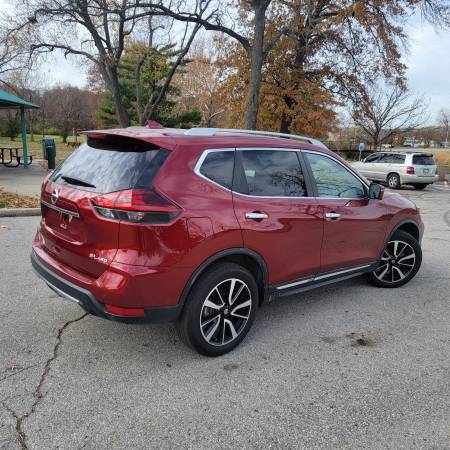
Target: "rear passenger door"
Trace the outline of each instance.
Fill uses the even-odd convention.
[[[233,184],[233,199],[235,214],[240,225],[245,246],[259,253],[264,259],[268,267],[270,284],[277,284],[317,273],[320,268],[320,255],[323,231],[323,220],[317,201],[312,197],[310,181],[305,178],[301,163],[301,154],[293,149],[246,148],[236,150],[235,169]]]
[[[381,181],[386,181],[388,173],[394,172],[400,174],[404,172],[405,160],[406,155],[396,154],[392,154],[391,157],[391,161],[389,165],[389,168],[384,179]]]

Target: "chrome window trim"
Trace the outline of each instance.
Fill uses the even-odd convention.
[[[331,156],[324,153],[319,152],[315,152],[307,150],[300,150],[304,153],[309,153],[326,157],[332,160],[340,165],[352,175],[356,178],[368,189],[369,189],[369,185],[355,172],[351,169],[335,158]],[[321,196],[315,198],[331,198],[340,199],[353,200],[357,200],[361,198],[353,198],[331,197],[319,197]]]
[[[41,200],[41,203],[49,208],[66,215],[71,216],[76,218],[80,218],[80,216],[78,213],[70,211],[60,207],[54,205],[47,202],[43,200]]]
[[[194,173],[198,176],[220,188],[228,192],[233,192],[232,190],[218,183],[204,175],[200,171],[202,165],[208,154],[216,152],[234,152],[236,148],[216,148],[214,149],[207,149],[203,151],[198,160],[194,168]]]
[[[301,149],[297,148],[263,147],[237,147],[235,151],[285,151],[289,152],[300,153]],[[315,197],[303,196],[260,196],[248,194],[241,193],[236,191],[231,191],[236,195],[252,198],[273,199],[298,199],[313,198]],[[300,168],[303,169],[299,161]]]
[[[288,151],[300,153],[309,153],[324,156],[334,161],[340,165],[352,175],[356,177],[368,190],[369,186],[361,177],[335,158],[322,152],[312,151],[299,148],[260,147],[247,147],[227,148],[223,148],[205,149],[200,156],[194,168],[194,173],[198,176],[220,188],[230,193],[248,198],[275,199],[316,199],[325,198],[335,200],[360,200],[361,198],[330,197],[310,196],[257,196],[248,194],[244,194],[230,189],[212,180],[201,173],[200,170],[203,163],[208,154],[214,152],[247,151]]]
[[[236,151],[275,151],[300,152],[301,150],[300,148],[296,148],[276,147],[236,147]],[[314,153],[320,153],[318,152],[311,152]]]
[[[236,191],[232,191],[234,195],[240,196],[257,199],[259,198],[262,199],[292,199],[313,199],[316,197],[300,196],[259,196],[247,194],[244,194]]]

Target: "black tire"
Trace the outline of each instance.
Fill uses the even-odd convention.
[[[216,357],[224,354],[235,348],[245,337],[253,323],[258,305],[258,290],[256,282],[250,272],[241,266],[233,263],[221,263],[214,266],[201,276],[194,285],[186,301],[182,316],[177,323],[177,330],[181,340],[187,345],[202,355]],[[228,296],[230,290],[235,293],[243,286],[240,294],[231,305],[221,297]],[[239,315],[243,317],[248,315],[247,320],[234,316],[239,308]],[[232,288],[232,279],[237,280]],[[250,301],[250,305],[245,307],[240,306],[246,304]],[[211,302],[215,305],[213,308],[208,306]],[[235,338],[231,328],[237,333]],[[212,334],[209,341],[207,339],[211,332]],[[225,303],[221,307],[219,303]],[[232,305],[238,305],[233,309]],[[218,320],[213,318],[219,316]],[[212,330],[216,327],[217,331]]]
[[[394,288],[399,287],[409,282],[417,273],[421,265],[422,259],[422,251],[419,242],[413,236],[406,232],[399,230],[390,238],[386,246],[378,268],[374,271],[366,275],[369,282],[374,285],[385,288]],[[397,245],[397,255],[395,255],[395,241],[400,242]],[[410,256],[414,252],[414,259]],[[388,259],[388,255],[393,257]],[[404,275],[402,279],[400,273]]]
[[[413,184],[414,188],[418,190],[424,190],[426,188],[427,184]]]
[[[399,175],[395,173],[390,173],[387,178],[387,182],[388,186],[392,189],[399,189],[401,186],[401,181]]]

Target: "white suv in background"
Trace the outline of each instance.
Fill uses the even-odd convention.
[[[431,154],[416,152],[378,152],[368,156],[362,161],[352,164],[358,171],[368,179],[387,183],[390,188],[397,189],[403,184],[413,185],[417,189],[423,189],[428,185],[436,182],[436,164]]]

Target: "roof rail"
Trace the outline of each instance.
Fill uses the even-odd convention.
[[[194,136],[214,136],[222,134],[231,135],[263,136],[305,141],[309,143],[323,148],[328,148],[322,142],[313,138],[305,136],[274,132],[253,130],[237,129],[215,128],[192,128],[185,131],[185,135]]]

